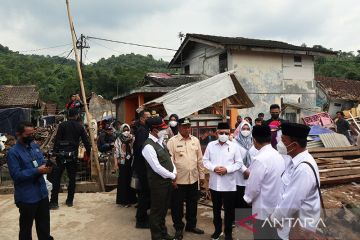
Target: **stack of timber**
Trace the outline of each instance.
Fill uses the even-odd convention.
[[[318,165],[320,174],[320,181],[322,186],[327,185],[335,185],[347,183],[360,181],[360,148],[356,146],[349,147],[329,148],[313,148],[309,149],[309,151],[316,161]]]

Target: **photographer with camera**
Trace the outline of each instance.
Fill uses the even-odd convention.
[[[45,163],[44,157],[38,145],[33,142],[35,130],[31,123],[24,122],[19,125],[16,132],[17,139],[17,143],[8,151],[7,162],[10,174],[14,182],[15,194],[15,204],[19,209],[20,215],[19,224],[20,226],[19,239],[32,239],[32,231],[33,221],[35,220],[38,239],[43,240],[53,239],[50,235],[50,218],[48,192],[43,175],[52,172],[52,167]]]
[[[80,137],[85,146],[86,152],[89,156],[91,149],[91,147],[88,136],[85,129],[78,120],[80,115],[76,109],[69,109],[68,116],[68,120],[60,124],[55,138],[53,151],[56,157],[57,168],[54,172],[53,179],[53,188],[51,196],[50,205],[50,209],[59,209],[58,200],[58,196],[60,187],[60,183],[62,175],[66,167],[69,180],[68,189],[68,195],[66,200],[66,204],[69,208],[73,206],[73,201],[75,192],[75,188],[76,184],[75,181],[77,168],[78,154],[78,150],[80,141]]]

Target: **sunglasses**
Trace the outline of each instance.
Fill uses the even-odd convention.
[[[218,132],[219,135],[230,135],[230,133],[228,132]]]

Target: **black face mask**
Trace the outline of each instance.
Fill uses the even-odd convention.
[[[279,118],[279,114],[271,114],[272,119],[278,119]]]
[[[28,145],[29,145],[34,141],[34,137],[32,136],[27,136],[29,137],[24,137],[22,138],[24,143]]]

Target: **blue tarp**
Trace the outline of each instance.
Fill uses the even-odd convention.
[[[332,130],[316,125],[312,126],[311,125],[311,129],[309,133],[310,136],[317,136],[321,134],[331,133],[335,133]]]
[[[30,122],[31,120],[31,109],[27,108],[9,108],[7,109],[0,109],[0,132],[3,133],[9,134],[15,136],[16,130],[16,126],[17,128],[18,124],[25,121]]]

